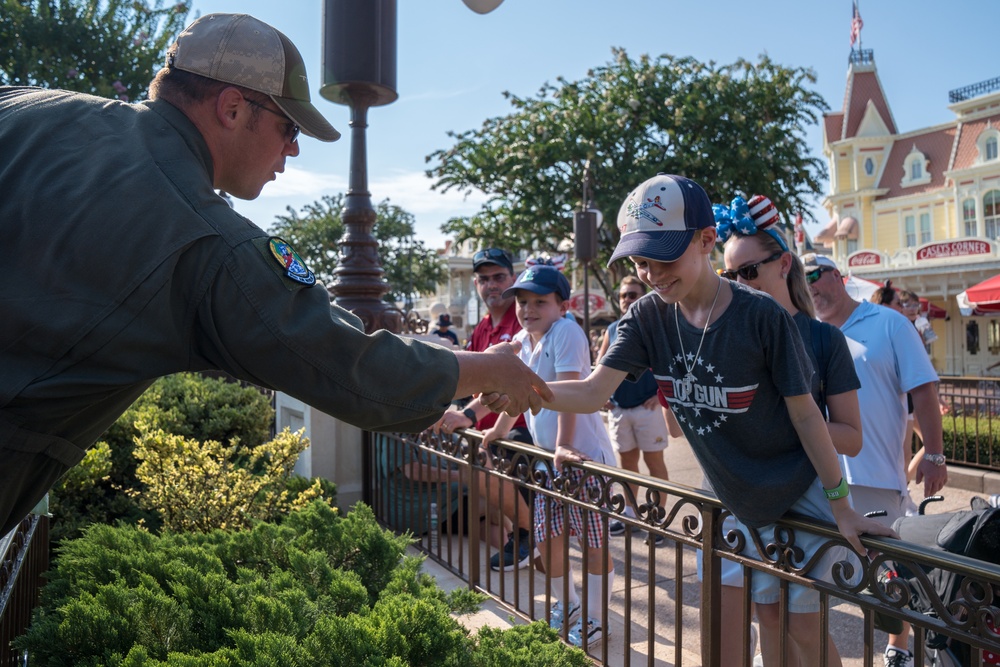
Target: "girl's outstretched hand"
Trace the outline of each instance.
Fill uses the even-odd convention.
[[[838,529],[859,555],[865,556],[869,555],[860,540],[860,536],[865,534],[889,537],[899,539],[898,534],[890,528],[884,525],[875,519],[862,516],[851,507],[846,498],[830,502]]]

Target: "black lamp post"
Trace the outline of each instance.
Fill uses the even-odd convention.
[[[582,262],[583,266],[584,298],[584,327],[589,339],[590,333],[589,263],[597,256],[597,229],[601,220],[601,212],[593,207],[590,196],[590,159],[585,162],[583,181],[583,193],[581,210],[574,212],[574,254],[576,259]]]
[[[369,333],[379,329],[400,332],[402,323],[400,312],[381,299],[390,290],[383,278],[377,243],[371,232],[377,219],[368,188],[366,146],[367,111],[370,107],[388,104],[396,100],[396,25],[397,9],[395,0],[325,0],[323,17],[324,35],[321,95],[330,101],[350,107],[351,144],[349,184],[342,216],[347,231],[340,241],[341,257],[335,272],[336,280],[331,288],[337,304],[359,316]]]

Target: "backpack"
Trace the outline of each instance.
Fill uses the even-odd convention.
[[[832,340],[829,326],[825,326],[818,320],[810,318],[810,338],[816,362],[816,372],[819,379],[819,395],[818,406],[824,418],[828,420],[826,393],[826,370],[829,364],[832,347]]]

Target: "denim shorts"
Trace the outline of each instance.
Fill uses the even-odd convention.
[[[790,511],[831,523],[835,521],[821,482],[817,477],[804,494],[791,506]],[[759,570],[753,570],[751,574],[751,597],[756,604],[774,604],[778,602],[780,591],[780,578]],[[813,613],[820,611],[820,594],[816,590],[796,584],[789,584],[789,613]],[[847,547],[836,547],[828,550],[816,565],[806,574],[811,578],[832,583],[832,567],[835,562],[846,559],[849,553]],[[795,545],[803,551],[803,559],[797,563],[807,562],[820,547],[827,542],[827,538],[806,532],[797,531],[795,535]],[[721,585],[739,587],[743,585],[743,566],[732,560],[723,559],[721,563]],[[741,555],[761,560],[744,524],[730,515],[723,524],[723,534],[733,529],[741,531],[747,539]],[[769,524],[757,530],[761,538],[766,543],[772,541],[776,524]],[[700,554],[698,560],[698,578],[702,577]]]

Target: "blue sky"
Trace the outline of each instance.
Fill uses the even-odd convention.
[[[849,51],[851,4],[848,0],[708,0],[701,2],[662,0],[506,0],[490,14],[477,15],[458,0],[398,0],[397,102],[369,110],[368,174],[373,203],[386,198],[416,215],[417,237],[437,248],[445,243],[439,226],[451,216],[474,214],[483,199],[433,192],[425,175],[425,155],[453,144],[445,134],[479,127],[485,119],[511,112],[503,90],[526,98],[560,75],[572,81],[586,76],[587,69],[611,61],[611,47],[624,47],[631,56],[669,54],[728,64],[741,57],[754,61],[762,52],[783,65],[813,68],[818,79],[815,87],[834,111],[842,107]],[[879,75],[899,130],[904,132],[949,121],[948,90],[1000,76],[995,39],[1000,17],[998,0],[964,0],[955,4],[929,0],[859,0],[863,20],[862,45],[873,50]],[[323,0],[194,0],[192,13],[247,12],[283,31],[303,53],[316,106],[345,137],[331,144],[301,137],[301,152],[255,202],[236,201],[237,209],[265,229],[290,206],[297,210],[324,195],[346,192],[350,149],[348,108],[320,98]],[[816,125],[807,132],[814,155],[822,156],[822,130]],[[816,203],[813,212],[823,222],[826,214]]]

